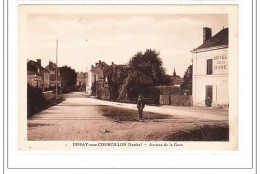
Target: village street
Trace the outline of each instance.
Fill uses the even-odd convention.
[[[78,92],[64,95],[65,100],[57,105],[49,108],[35,115],[30,119],[28,119],[28,140],[41,140],[54,141],[58,140],[71,141],[86,141],[88,140],[95,141],[150,141],[175,140],[175,133],[183,138],[183,133],[195,130],[199,130],[200,134],[205,135],[210,134],[209,127],[217,134],[216,131],[220,130],[219,135],[226,134],[228,135],[228,109],[224,110],[213,108],[199,107],[201,108],[191,107],[157,106],[146,106],[144,110],[144,120],[140,121],[138,118],[138,112],[135,104],[129,104],[105,101],[91,98],[83,93]],[[214,135],[216,139],[213,140],[225,141],[227,137],[218,139],[218,135]],[[186,141],[196,140],[187,138]],[[198,138],[198,136],[193,137]]]

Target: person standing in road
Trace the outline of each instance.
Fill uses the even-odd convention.
[[[212,101],[211,97],[209,96],[208,96],[205,101],[206,108],[207,107],[211,107]]]
[[[140,120],[141,119],[143,119],[143,110],[145,106],[145,102],[142,94],[139,94],[137,101],[137,106]]]

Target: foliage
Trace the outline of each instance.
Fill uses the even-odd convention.
[[[42,93],[42,89],[36,88],[34,88],[28,84],[27,87],[27,118],[29,118],[33,116],[35,114],[43,110],[48,108],[49,107],[57,104],[63,101],[63,98],[61,97],[57,98],[59,99],[53,98],[47,101],[44,97]]]
[[[111,100],[115,100],[118,99],[120,91],[121,88],[128,76],[130,71],[128,66],[126,65],[111,65],[113,66],[109,66],[105,67],[104,72],[105,75],[107,76],[109,89],[110,94],[110,98]]]
[[[104,72],[106,78],[107,76],[110,95],[110,100],[127,100],[132,99],[137,97],[139,93],[143,93],[148,89],[146,88],[162,85],[170,85],[170,79],[168,75],[166,75],[165,68],[163,68],[163,62],[159,56],[159,52],[154,50],[148,49],[143,53],[139,52],[132,57],[127,65],[113,65],[105,67]],[[92,85],[93,89],[91,90],[94,91],[95,85]]]
[[[193,69],[192,65],[190,65],[185,72],[183,79],[183,82],[180,87],[181,87],[182,91],[188,91],[189,94],[192,94],[192,69]]]
[[[49,88],[45,88],[44,92],[45,91],[52,91],[53,94],[57,93],[56,92],[56,86],[49,86]],[[58,92],[58,94],[61,94],[61,87],[59,86],[57,86]]]
[[[75,70],[65,65],[65,66],[59,68],[60,72],[61,79],[62,93],[67,93],[73,91],[75,87],[77,80],[77,74]]]
[[[34,88],[28,84],[27,87],[27,116],[28,118],[32,116],[34,114],[46,108],[47,102],[44,98],[42,94],[42,93],[41,89],[37,88]]]
[[[170,80],[169,76],[165,73],[165,68],[162,67],[163,63],[160,57],[159,58],[159,54],[160,53],[155,50],[148,49],[144,52],[146,53],[139,52],[130,59],[129,63],[129,67],[131,71],[131,73],[129,77],[126,81],[126,85],[124,87],[126,92],[127,90],[130,98],[136,97],[139,93],[144,93],[145,90],[149,87],[161,85],[169,85],[170,81]]]

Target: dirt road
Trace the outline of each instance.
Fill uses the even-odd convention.
[[[228,119],[227,112],[201,109],[183,108],[179,108],[179,116],[178,113],[178,108],[152,106],[148,106],[145,108],[144,121],[139,121],[137,117],[136,105],[115,103],[106,101],[101,101],[96,99],[90,98],[82,93],[72,93],[65,96],[65,101],[55,106],[49,108],[37,114],[31,119],[28,120],[28,140],[41,140],[56,141],[60,140],[73,141],[85,141],[89,140],[94,141],[150,141],[173,140],[177,137],[185,137],[183,133],[197,130],[194,132],[204,135],[210,134],[211,126],[214,134],[219,130],[221,131],[228,132]],[[124,117],[123,120],[118,119],[117,115],[119,114]],[[220,137],[215,140],[226,140],[226,137]],[[216,138],[224,133],[219,131],[219,135],[214,135]],[[183,139],[189,141],[196,140],[196,135],[194,139]],[[164,115],[162,111],[167,111]],[[194,135],[189,137],[194,137]]]

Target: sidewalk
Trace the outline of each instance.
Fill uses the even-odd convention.
[[[169,106],[163,105],[165,106],[154,106],[146,105],[144,109],[144,112],[152,112],[161,114],[165,114],[169,115],[193,117],[208,120],[219,120],[228,121],[228,109],[211,108],[203,107],[185,107]],[[117,102],[106,101],[93,98],[87,98],[93,102],[94,102],[98,104],[112,106],[121,108],[125,108],[137,110],[136,104],[123,103]]]

